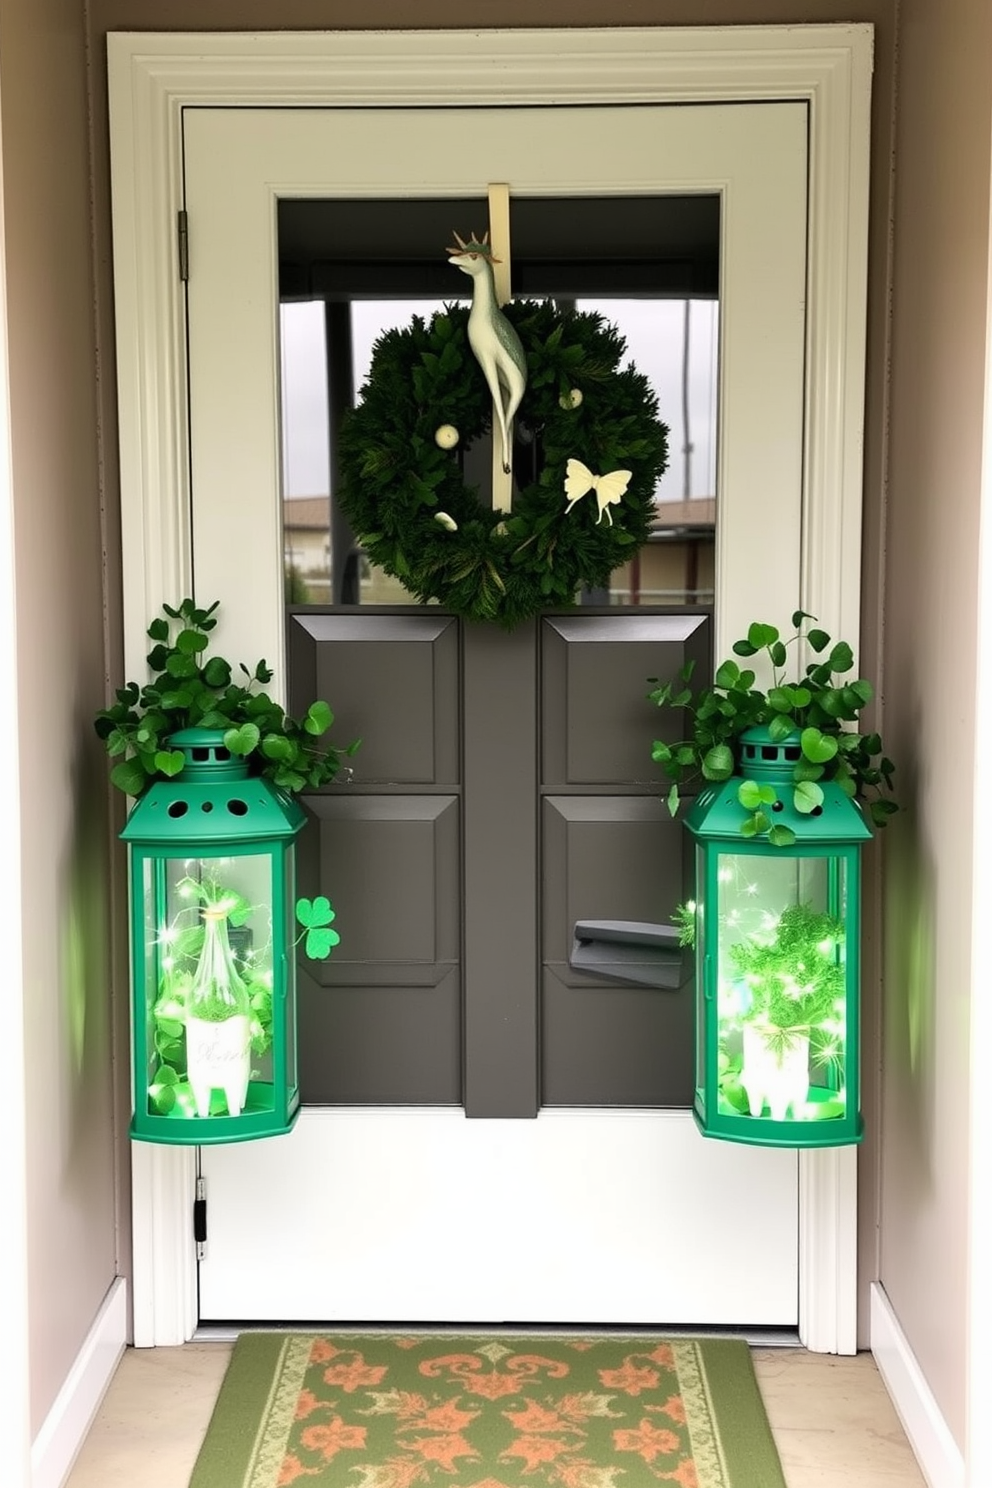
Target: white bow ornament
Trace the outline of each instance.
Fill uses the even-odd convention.
[[[584,463],[574,458],[568,458],[564,486],[567,499],[566,514],[590,491],[595,491],[599,509],[596,526],[600,523],[605,513],[609,525],[612,525],[612,516],[609,510],[610,505],[619,503],[626,491],[632,472],[628,470],[618,470],[602,475],[593,474]]]

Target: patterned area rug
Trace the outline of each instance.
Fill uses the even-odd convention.
[[[189,1488],[511,1488],[736,1488],[786,1488],[745,1342],[651,1336],[363,1335],[250,1332],[239,1336]]]

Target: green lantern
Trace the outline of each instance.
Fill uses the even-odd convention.
[[[136,802],[121,835],[129,843],[133,1001],[134,1113],[130,1134],[137,1139],[172,1144],[203,1144],[238,1141],[287,1133],[295,1122],[298,1101],[293,934],[295,895],[295,839],[306,818],[299,804],[226,751],[222,732],[194,728],[171,735],[170,746],[185,755],[185,765],[175,777],[155,781]]]
[[[701,792],[685,821],[695,840],[696,899],[683,913],[686,938],[695,940],[697,985],[695,1117],[704,1135],[760,1145],[799,1147],[836,1146],[860,1142],[864,1126],[859,1112],[859,944],[860,856],[863,842],[872,835],[858,805],[833,782],[821,782],[822,800],[806,813],[796,808],[794,769],[800,755],[798,733],[776,744],[764,729],[750,729],[742,737],[741,774]],[[756,792],[768,818],[792,844],[776,846],[766,833],[746,836]]]

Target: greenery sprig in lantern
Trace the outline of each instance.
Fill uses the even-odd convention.
[[[255,686],[268,670],[261,662],[244,686],[233,683],[231,666],[220,658],[202,661],[217,605],[203,611],[188,599],[148,630],[155,645],[149,661],[160,675],[143,688],[129,683],[95,724],[110,753],[127,755],[112,777],[121,788],[136,787],[137,797],[121,835],[130,848],[134,1111],[131,1135],[143,1140],[196,1145],[278,1135],[291,1129],[299,1104],[295,1010],[295,943],[311,958],[325,958],[339,940],[328,898],[296,899],[294,842],[306,818],[294,795],[305,785],[334,777],[348,751],[321,748],[320,735],[332,717],[326,703],[314,704],[303,721],[293,720]]]
[[[887,794],[894,770],[877,737],[851,727],[872,695],[870,683],[845,680],[854,663],[851,648],[804,624],[813,618],[797,611],[792,645],[805,641],[814,654],[800,680],[783,680],[786,646],[773,626],[754,625],[733,650],[746,658],[767,650],[774,681],[767,693],[755,687],[756,673],[730,661],[717,670],[714,686],[692,694],[686,673],[649,694],[658,705],[687,709],[694,725],[691,739],[655,742],[655,756],[672,779],[669,807],[678,810],[680,791],[697,771],[704,784],[685,819],[695,843],[695,896],[675,914],[683,944],[696,947],[696,1119],[704,1134],[758,1145],[835,1146],[859,1142],[864,1128],[859,1110],[859,1040],[860,862],[862,846],[897,808]],[[868,810],[859,799],[866,786],[876,795]]]

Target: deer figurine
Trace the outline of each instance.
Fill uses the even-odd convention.
[[[456,245],[447,249],[452,264],[473,278],[472,300],[467,329],[469,344],[481,367],[491,394],[502,441],[502,462],[504,473],[510,473],[513,420],[522,400],[527,385],[527,368],[524,350],[518,334],[497,303],[493,270],[494,259],[487,230],[481,243],[473,235],[466,244],[455,232]]]

